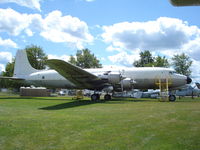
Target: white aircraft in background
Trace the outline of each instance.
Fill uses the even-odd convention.
[[[94,94],[91,95],[91,100],[98,100],[101,96],[96,92],[103,91],[109,93],[117,91],[126,91],[134,89],[158,89],[158,85],[155,84],[156,80],[161,79],[161,80],[170,79],[169,90],[174,90],[187,84],[190,84],[192,80],[188,77],[183,75],[178,74],[172,69],[167,68],[147,67],[135,68],[133,67],[125,70],[111,69],[97,68],[99,69],[82,69],[76,66],[62,60],[55,59],[51,59],[47,60],[47,64],[54,70],[37,70],[32,67],[29,62],[27,56],[26,51],[19,50],[16,55],[14,70],[14,77],[6,77],[9,79],[21,80],[30,85],[42,86],[52,88],[82,89],[94,90]],[[168,96],[170,101],[175,101],[176,97],[172,94]],[[106,94],[104,97],[105,100],[110,100],[112,95]]]
[[[193,96],[191,97],[196,96],[200,97],[198,96],[200,96],[200,90],[199,83],[194,83],[196,84],[192,86],[192,85],[185,86],[185,88],[180,89],[176,91],[176,95],[179,96]]]

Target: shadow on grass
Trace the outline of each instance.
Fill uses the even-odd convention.
[[[41,110],[57,110],[70,108],[82,106],[94,104],[100,103],[109,104],[122,104],[128,102],[148,102],[151,100],[147,100],[133,99],[135,100],[131,99],[125,99],[119,98],[115,98],[109,101],[102,100],[96,101],[95,102],[90,100],[78,100],[65,103],[55,105],[51,106],[44,107],[42,108],[38,108]]]
[[[51,106],[43,107],[44,108],[40,108],[38,109],[45,110],[58,110],[63,109],[76,107],[80,106],[89,105],[97,103],[103,103],[106,101],[99,101],[95,102],[88,100],[76,100],[78,101],[73,101],[65,103],[55,105]]]

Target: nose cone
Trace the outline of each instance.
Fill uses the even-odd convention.
[[[187,84],[189,84],[193,81],[192,80],[191,78],[187,76],[187,80],[186,78]]]

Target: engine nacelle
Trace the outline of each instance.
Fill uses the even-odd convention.
[[[129,78],[126,78],[122,80],[121,81],[119,84],[114,85],[114,90],[117,92],[121,92],[125,90],[130,90],[134,88],[134,83],[135,83],[133,79]]]
[[[130,78],[126,78],[124,79],[120,82],[121,84],[121,88],[124,90],[131,90],[133,87],[133,83],[134,83],[132,79]]]
[[[120,73],[110,73],[106,75],[99,75],[100,78],[106,80],[108,80],[109,83],[113,85],[115,84],[119,84],[122,79],[122,77]]]
[[[104,88],[103,91],[108,93],[112,92],[114,88],[112,87],[114,86],[108,86]]]

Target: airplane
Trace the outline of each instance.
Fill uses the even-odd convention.
[[[158,89],[158,85],[155,84],[157,79],[164,80],[167,78],[170,79],[169,90],[172,91],[192,82],[191,78],[177,73],[172,69],[168,68],[154,67],[142,67],[138,68],[134,67],[125,69],[116,69],[112,68],[108,69],[103,68],[89,69],[83,69],[76,66],[65,61],[56,59],[50,59],[46,61],[51,70],[37,70],[33,68],[30,64],[28,60],[27,55],[25,50],[18,50],[16,56],[14,69],[14,73],[13,77],[0,77],[6,79],[20,80],[29,85],[41,86],[51,88],[56,88],[79,89],[87,89],[95,91],[91,96],[91,100],[95,101],[100,99],[99,91],[103,91],[107,93],[104,97],[105,100],[110,100],[111,96],[109,93],[120,91],[126,91],[134,89]],[[176,101],[176,96],[172,94],[169,94],[169,101]]]
[[[200,0],[170,0],[171,4],[175,6],[199,6],[200,4]]]
[[[191,86],[193,85],[189,85],[184,88],[177,90],[176,93],[177,96],[193,96],[191,97],[196,96],[198,96],[199,98],[200,94],[200,90],[199,83],[195,83],[195,85]]]

